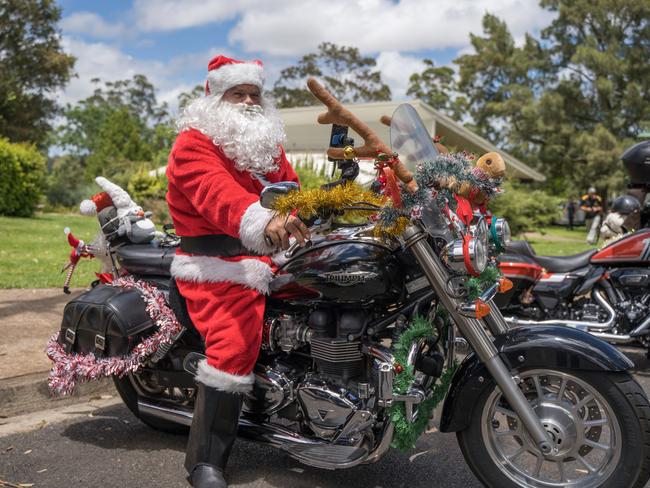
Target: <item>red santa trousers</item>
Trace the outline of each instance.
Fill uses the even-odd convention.
[[[227,282],[217,283],[199,283],[177,280],[178,287],[187,304],[189,314],[196,328],[205,341],[207,363],[214,368],[209,371],[213,381],[204,378],[203,382],[212,383],[216,380],[219,384],[213,385],[225,390],[238,390],[237,385],[247,386],[252,383],[252,371],[258,356],[261,342],[263,318],[265,307],[265,296],[258,291],[241,285]],[[215,374],[219,373],[220,378],[214,378]]]
[[[245,392],[250,390],[254,382],[253,369],[260,350],[266,296],[269,292],[269,283],[276,267],[268,256],[248,259],[242,257],[226,258],[177,254],[172,265],[172,273],[175,277],[180,294],[185,298],[189,315],[195,327],[204,339],[207,360],[199,362],[196,380],[222,391]]]

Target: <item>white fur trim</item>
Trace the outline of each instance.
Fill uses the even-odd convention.
[[[103,177],[99,176],[95,180],[98,185],[109,195],[116,209],[120,210],[132,208],[137,206],[131,199],[128,193],[122,188]]]
[[[95,202],[91,200],[87,199],[88,200],[83,200],[80,204],[80,213],[83,215],[89,216],[93,216],[97,214],[97,208]]]
[[[219,68],[208,72],[207,80],[210,93],[213,96],[221,96],[225,91],[234,86],[242,84],[252,84],[257,86],[262,90],[264,83],[263,67],[255,63],[235,63],[222,66]]]
[[[262,261],[254,258],[237,261],[226,261],[217,257],[207,256],[193,256],[176,254],[171,265],[171,276],[186,281],[201,283],[205,282],[212,283],[229,282],[243,285],[264,294],[269,294],[269,284],[274,278],[274,274],[270,266]]]
[[[251,390],[254,383],[254,375],[251,373],[245,376],[232,374],[219,370],[208,364],[206,359],[199,361],[197,372],[195,376],[196,381],[200,382],[209,387],[215,388],[222,391],[230,392],[245,393]]]
[[[242,244],[248,249],[262,255],[270,254],[276,251],[276,247],[267,245],[265,238],[265,231],[266,227],[274,215],[274,211],[262,207],[258,201],[250,205],[245,212],[240,223],[239,233]]]

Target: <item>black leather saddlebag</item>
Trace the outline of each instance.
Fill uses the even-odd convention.
[[[145,337],[154,332],[155,326],[146,310],[144,301],[136,290],[113,286],[99,285],[65,304],[59,340],[67,352],[86,354],[93,353],[98,357],[122,356],[128,353]]]

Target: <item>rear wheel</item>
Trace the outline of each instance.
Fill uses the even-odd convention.
[[[488,487],[514,487],[556,488],[563,487],[587,488],[604,487],[643,487],[650,476],[650,407],[643,391],[628,373],[579,372],[545,368],[520,371],[521,388],[549,434],[555,449],[551,455],[542,455],[495,384],[486,387],[478,398],[469,428],[458,433],[458,440],[466,460],[477,477]]]
[[[141,396],[137,390],[145,391],[150,395],[159,399],[164,399],[168,395],[164,389],[152,383],[150,379],[146,377],[146,373],[130,373],[122,377],[113,376],[115,386],[121,398],[132,413],[145,424],[157,430],[173,434],[186,434],[190,431],[187,426],[144,414],[139,411],[138,404],[138,400]]]

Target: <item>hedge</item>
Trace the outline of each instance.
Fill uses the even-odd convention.
[[[0,137],[0,215],[28,217],[34,213],[44,188],[46,169],[45,158],[34,146],[20,143],[16,144],[10,142],[6,139]]]

